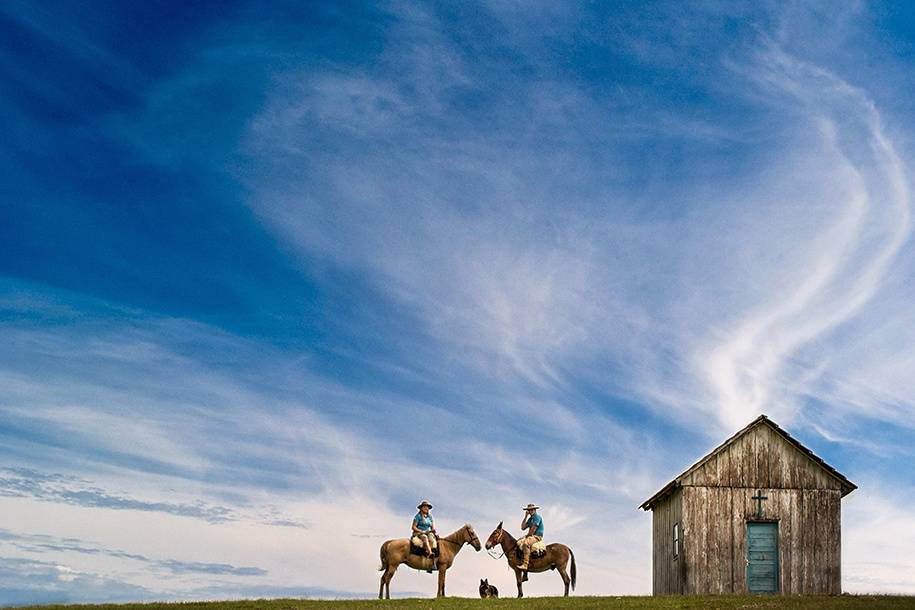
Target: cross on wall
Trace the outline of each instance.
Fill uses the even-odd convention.
[[[757,508],[756,517],[762,519],[763,515],[762,501],[768,499],[768,497],[763,495],[762,494],[761,490],[757,490],[757,494],[750,499],[757,501]]]

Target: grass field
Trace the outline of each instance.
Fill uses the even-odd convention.
[[[487,600],[460,598],[434,599],[362,600],[323,601],[289,599],[180,603],[122,604],[67,606],[35,606],[43,610],[78,608],[82,610],[314,610],[326,608],[334,610],[426,610],[506,609],[545,610],[588,610],[602,608],[616,608],[624,610],[747,610],[751,609],[832,610],[884,610],[915,609],[915,597],[889,596],[846,596],[832,597],[739,597],[735,596],[707,597],[599,597],[541,598]]]

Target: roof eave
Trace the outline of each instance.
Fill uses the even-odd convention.
[[[653,508],[663,498],[679,486],[679,478],[671,481],[655,494],[647,500],[641,504],[639,508],[647,511]]]

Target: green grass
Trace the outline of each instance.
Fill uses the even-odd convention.
[[[563,598],[549,597],[489,600],[461,598],[431,599],[355,600],[324,601],[287,599],[210,602],[87,605],[71,606],[35,606],[43,610],[50,610],[67,608],[83,610],[314,610],[326,608],[333,610],[467,610],[508,609],[541,610],[588,610],[602,608],[629,610],[746,610],[754,609],[823,610],[886,610],[915,609],[915,597],[889,596],[858,596],[844,595],[829,597],[699,596],[643,597],[577,597]]]

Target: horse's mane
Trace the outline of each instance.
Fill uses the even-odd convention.
[[[458,534],[465,529],[473,530],[472,526],[468,523],[465,523],[463,526],[454,532],[442,538],[442,539],[454,544],[457,544],[457,541],[453,538]]]

